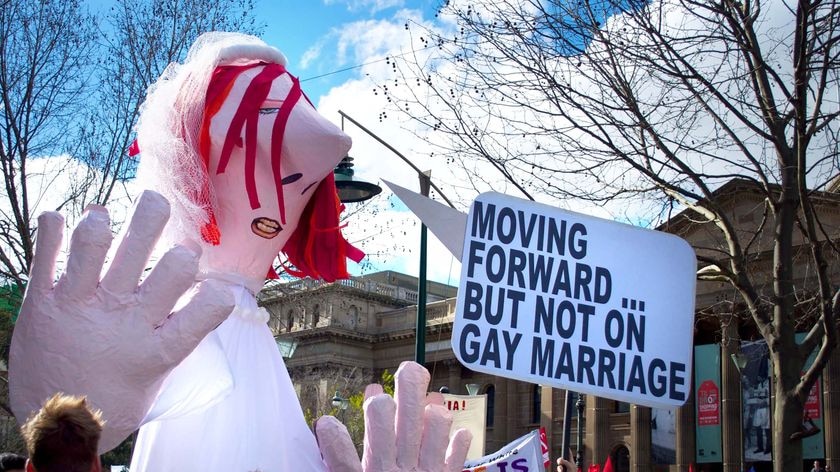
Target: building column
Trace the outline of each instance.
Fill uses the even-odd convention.
[[[676,460],[677,470],[681,472],[688,471],[690,465],[695,462],[696,439],[695,420],[695,403],[693,382],[693,378],[690,384],[689,396],[685,404],[676,410]]]
[[[632,440],[630,454],[630,468],[631,472],[652,472],[651,461],[652,450],[651,439],[651,412],[650,408],[632,404],[630,411],[630,420],[631,436]]]
[[[505,436],[509,440],[519,436],[516,431],[517,426],[522,423],[523,417],[520,403],[521,399],[516,390],[518,381],[510,379],[506,379],[505,384],[506,391],[505,400],[507,404],[507,413],[504,420]]]
[[[743,472],[743,462],[741,388],[740,375],[732,359],[731,355],[740,352],[740,342],[736,316],[721,316],[722,337],[721,348],[721,376],[722,380],[721,397],[723,472]]]
[[[822,374],[823,384],[823,410],[825,453],[826,464],[831,465],[832,470],[840,470],[840,348],[835,347],[830,359]]]
[[[448,370],[447,386],[452,394],[465,395],[467,394],[465,387],[462,385],[463,381],[461,375],[461,367],[459,362],[453,359],[447,359],[443,364],[447,366]]]
[[[610,407],[614,401],[591,395],[586,395],[585,440],[585,453],[583,469],[586,470],[588,464],[604,464],[609,453],[609,421]]]
[[[563,414],[562,408],[557,408],[557,403],[554,397],[565,391],[545,386],[541,386],[540,425],[546,432],[546,440],[549,450],[549,454],[552,461],[558,456],[560,438],[562,435],[562,426],[557,437],[557,444],[554,444],[555,434],[555,424],[562,424]]]

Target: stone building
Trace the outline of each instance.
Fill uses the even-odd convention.
[[[700,282],[697,287],[695,334],[695,384],[687,404],[671,412],[585,395],[582,426],[585,464],[604,463],[609,455],[616,471],[694,471],[737,472],[754,467],[756,472],[771,469],[772,452],[760,445],[765,432],[750,418],[756,396],[748,383],[747,369],[755,375],[757,363],[735,363],[747,351],[760,346],[758,335],[730,286],[715,282]],[[308,280],[271,286],[261,294],[260,301],[272,314],[271,325],[282,345],[297,347],[286,362],[304,407],[315,415],[327,411],[333,394],[347,395],[378,379],[383,369],[394,371],[401,361],[415,358],[416,278],[392,272],[382,272],[333,284],[321,284]],[[431,390],[445,386],[453,393],[466,394],[466,384],[480,384],[479,392],[487,395],[487,429],[485,450],[489,453],[535,428],[546,426],[552,458],[559,456],[566,391],[474,372],[460,365],[450,347],[456,288],[430,282],[427,308],[426,365],[432,375]],[[836,351],[821,380],[810,407],[821,432],[807,440],[806,463],[823,458],[840,471],[840,349]],[[760,249],[750,266],[759,271],[770,270],[770,237],[761,227],[762,197],[745,181],[735,179],[715,192],[717,203],[732,212],[744,235],[753,235]],[[712,230],[681,213],[658,229],[680,235],[700,252],[710,250],[718,243]],[[834,240],[840,239],[840,195],[823,192],[817,202],[826,233]],[[833,285],[840,286],[840,266],[831,261]],[[576,445],[577,418],[571,415],[571,446]],[[809,267],[797,267],[798,280],[805,282]],[[704,404],[699,406],[695,396],[702,396]],[[810,320],[803,319],[803,331]]]

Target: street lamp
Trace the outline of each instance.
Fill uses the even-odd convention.
[[[353,165],[354,158],[348,155],[344,157],[334,170],[334,177],[338,195],[341,202],[346,203],[363,202],[381,193],[381,188],[375,184],[363,181],[353,179],[354,174]]]
[[[420,255],[418,282],[418,294],[416,326],[415,362],[422,365],[425,363],[425,346],[427,283],[426,279],[427,269],[427,226],[421,222]],[[353,158],[347,156],[336,168],[334,172],[339,196],[342,202],[357,202],[366,200],[378,194],[381,190],[378,186],[364,182],[353,180],[352,162]],[[389,144],[341,110],[337,111],[342,118],[341,126],[344,130],[344,120],[346,119],[391,151],[416,171],[420,181],[421,195],[428,196],[430,188],[434,188],[441,197],[454,209],[454,205],[451,202],[431,180],[428,172],[423,172],[402,154]],[[372,190],[369,186],[376,187]]]

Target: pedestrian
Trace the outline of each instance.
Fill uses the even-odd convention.
[[[0,472],[24,472],[26,462],[26,458],[18,454],[8,452],[0,454]]]
[[[84,397],[69,396],[59,393],[48,399],[39,411],[27,420],[22,429],[30,459],[27,465],[27,472],[101,472],[101,464],[97,452],[97,448],[103,425],[100,412],[92,410]]]

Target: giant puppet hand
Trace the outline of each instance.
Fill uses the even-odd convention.
[[[55,284],[55,263],[62,242],[63,218],[55,212],[40,215],[35,253],[29,283],[13,336],[10,357],[10,387],[11,405],[17,419],[22,422],[56,391],[87,396],[91,405],[101,410],[107,422],[99,444],[100,453],[109,450],[138,428],[166,374],[194,349],[206,334],[225,319],[232,309],[233,298],[221,282],[208,280],[198,284],[180,309],[172,313],[175,303],[194,285],[199,256],[197,251],[178,245],[164,255],[142,283],[138,283],[159,236],[169,217],[169,203],[157,193],[145,192],[139,199],[131,221],[108,269],[103,272],[103,265],[112,240],[108,213],[103,207],[90,207],[73,232],[65,271]]]
[[[367,388],[364,406],[365,425],[364,454],[361,463],[345,427],[333,417],[327,416],[320,418],[315,425],[319,447],[330,472],[460,472],[463,467],[472,437],[468,430],[460,429],[450,436],[452,416],[442,403],[428,400],[425,394],[431,377],[425,368],[413,362],[403,362],[396,373],[395,399],[384,393],[379,385]]]

